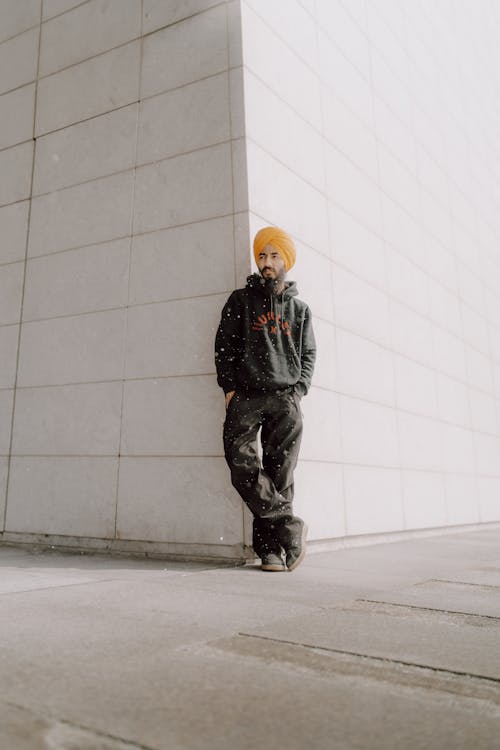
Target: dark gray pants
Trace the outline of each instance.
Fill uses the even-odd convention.
[[[275,552],[279,554],[281,545],[286,550],[301,531],[303,521],[293,514],[292,506],[294,489],[293,474],[298,459],[302,430],[302,416],[300,408],[300,397],[291,388],[276,392],[236,391],[229,404],[226,414],[223,434],[225,457],[231,471],[231,482],[253,514],[253,545],[255,553],[260,557],[267,552]],[[261,427],[262,465],[257,450],[257,435]]]

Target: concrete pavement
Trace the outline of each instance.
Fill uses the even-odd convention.
[[[290,750],[489,749],[500,747],[500,528],[486,527],[482,530],[312,554],[292,573],[264,573],[252,566],[236,568],[198,564],[31,551],[0,546],[0,750],[249,750],[283,748]]]

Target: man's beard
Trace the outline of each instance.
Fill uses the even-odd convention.
[[[263,276],[263,289],[265,294],[269,296],[276,295],[279,287],[281,287],[284,281],[286,273],[285,269],[280,270],[282,271],[277,272],[276,278],[267,278]]]

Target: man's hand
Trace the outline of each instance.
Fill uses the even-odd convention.
[[[225,407],[227,411],[227,409],[231,400],[235,393],[235,391],[231,391],[225,394]]]

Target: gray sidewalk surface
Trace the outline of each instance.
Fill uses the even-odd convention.
[[[0,750],[277,750],[384,749],[496,749],[500,747],[500,528],[481,530],[312,554],[292,573],[263,573],[256,566],[235,567],[34,551],[0,546]]]

